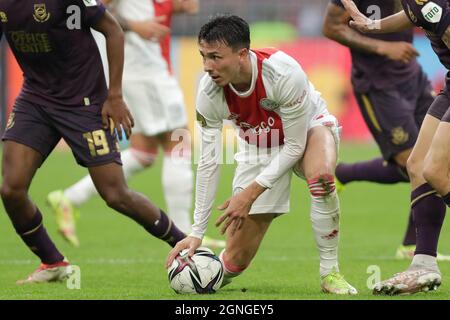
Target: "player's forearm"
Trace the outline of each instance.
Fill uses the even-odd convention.
[[[201,138],[199,163],[197,169],[195,199],[194,222],[192,229],[192,236],[202,239],[206,231],[210,215],[212,210],[212,206],[215,199],[220,175],[219,176],[220,157],[222,145],[221,142],[221,130],[201,129]]]
[[[367,37],[349,27],[350,16],[345,9],[335,4],[330,3],[327,8],[323,25],[322,31],[325,36],[351,49],[373,54],[381,54],[380,49],[383,45],[384,41],[379,40]]]
[[[375,25],[375,33],[388,33],[399,32],[410,29],[414,27],[414,25],[407,16],[404,10],[400,11],[400,12],[377,21]],[[379,23],[378,30],[377,27],[378,22]]]
[[[352,29],[346,25],[338,25],[331,28],[324,28],[323,32],[325,36],[337,42],[354,50],[362,51],[367,53],[378,54],[382,54],[382,48],[384,44],[384,41],[379,40],[367,37]]]

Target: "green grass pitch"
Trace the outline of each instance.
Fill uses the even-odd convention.
[[[443,276],[443,284],[437,292],[399,297],[374,297],[367,285],[369,266],[379,266],[383,279],[406,268],[410,262],[394,260],[395,249],[401,242],[407,221],[409,201],[409,188],[408,184],[382,185],[363,183],[352,183],[341,195],[341,208],[340,268],[343,274],[361,293],[354,297],[338,297],[320,293],[318,267],[318,257],[309,219],[309,197],[305,182],[293,177],[291,200],[291,212],[275,220],[250,268],[230,285],[214,295],[202,296],[179,296],[170,289],[164,264],[170,246],[150,236],[138,225],[107,208],[98,196],[81,207],[81,217],[77,224],[82,247],[73,248],[61,239],[55,230],[55,223],[52,215],[45,203],[46,194],[53,190],[67,187],[85,174],[86,170],[76,165],[70,153],[55,151],[38,172],[31,189],[31,196],[44,214],[47,229],[59,248],[73,263],[81,268],[81,288],[70,290],[64,283],[20,286],[15,285],[16,280],[24,277],[38,266],[38,261],[16,235],[2,207],[0,217],[0,299],[235,299],[448,299],[450,288],[450,262],[439,263]],[[160,159],[153,168],[135,176],[130,182],[131,187],[144,193],[159,206],[165,207],[160,181],[161,163]],[[341,149],[341,160],[348,161],[368,159],[379,154],[375,145],[356,145],[344,144]],[[220,204],[230,196],[233,165],[223,165],[221,171],[221,180],[216,205]],[[448,218],[441,234],[439,251],[450,254],[450,229]],[[218,230],[210,223],[208,235],[219,237]],[[214,211],[212,223],[219,213]]]

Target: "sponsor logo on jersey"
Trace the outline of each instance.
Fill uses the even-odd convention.
[[[401,127],[396,127],[391,130],[391,135],[392,139],[391,140],[393,144],[397,145],[401,145],[405,143],[409,140],[409,133],[408,133]]]
[[[268,111],[273,111],[279,108],[280,106],[281,105],[276,102],[267,98],[264,98],[260,100],[260,106],[264,109]]]
[[[84,3],[86,7],[97,6],[97,1],[95,0],[83,0],[83,4]]]
[[[8,20],[6,13],[2,11],[0,11],[0,21],[1,23],[5,23],[9,21]]]
[[[46,9],[46,5],[44,4],[35,4],[34,7],[34,12],[33,16],[34,20],[40,23],[42,23],[48,21],[51,15]]]
[[[426,20],[431,23],[438,23],[441,19],[443,11],[441,7],[435,3],[433,2],[428,2],[421,10],[421,11],[425,19]]]

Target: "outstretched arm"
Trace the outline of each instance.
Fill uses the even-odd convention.
[[[353,20],[350,22],[350,26],[356,29],[361,32],[366,33],[387,33],[398,32],[412,28],[414,25],[409,19],[406,14],[404,10],[380,20],[372,20],[361,13],[358,9],[353,1],[349,0],[342,0],[342,3],[347,11],[350,15]]]
[[[384,56],[392,60],[407,63],[416,56],[418,55],[418,53],[411,43],[400,41],[385,41],[368,37],[356,31],[349,27],[348,23],[351,18],[349,14],[345,9],[338,5],[331,3],[328,6],[323,26],[323,34],[327,37],[337,42],[354,50],[362,51],[368,53]]]

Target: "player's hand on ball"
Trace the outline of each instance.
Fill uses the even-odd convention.
[[[166,262],[166,268],[169,268],[178,254],[185,249],[189,249],[189,251],[188,255],[191,257],[195,254],[195,250],[201,246],[202,240],[195,237],[189,236],[187,236],[187,237],[177,243],[174,248],[170,251]]]
[[[134,125],[134,120],[129,110],[122,97],[123,96],[108,96],[108,97],[103,106],[102,111],[102,120],[104,129],[110,128],[112,134],[115,128],[116,129],[120,141],[123,138],[122,127],[128,140],[129,136],[130,137],[132,129]]]
[[[342,3],[347,11],[350,15],[353,20],[351,21],[350,21],[349,25],[354,28],[361,32],[366,33],[376,28],[376,24],[375,21],[367,17],[359,11],[359,10],[353,1],[349,0],[342,0]]]

